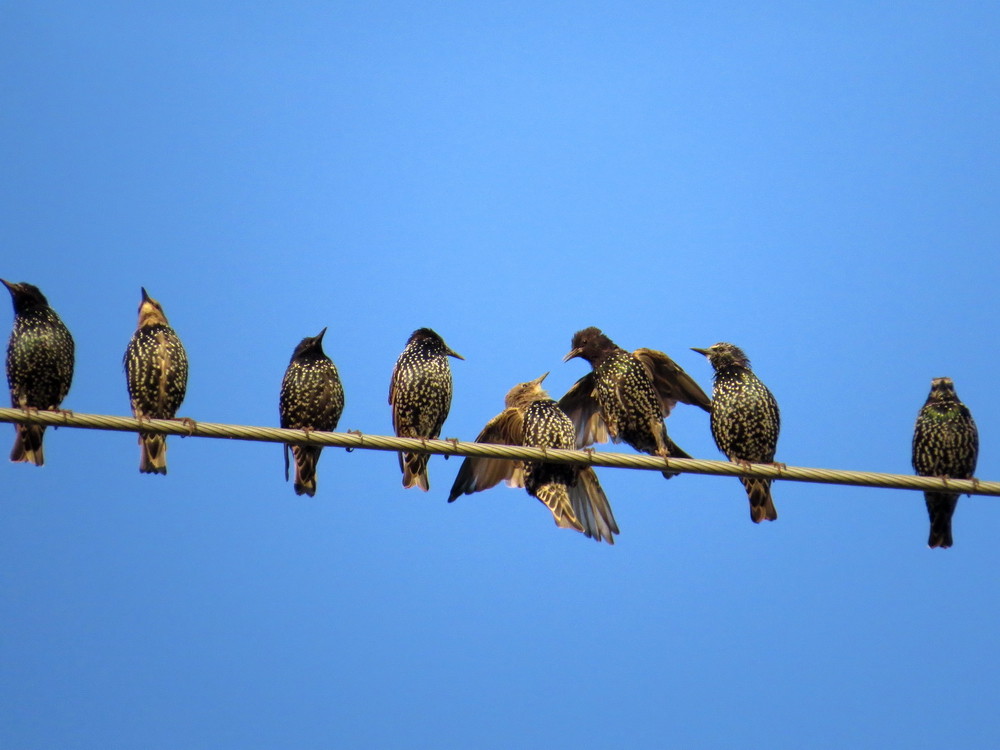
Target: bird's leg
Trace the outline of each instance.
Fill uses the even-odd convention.
[[[452,443],[453,448],[457,451],[459,442],[460,442],[458,438],[451,437],[453,438],[446,438],[445,441]],[[445,461],[449,458],[451,454],[444,454]]]
[[[197,426],[196,422],[192,419],[188,417],[183,417],[181,418],[176,418],[176,421],[180,421],[188,430],[188,436],[194,436]]]
[[[787,470],[787,464],[780,462],[771,462],[771,464],[777,471],[780,476],[781,472]]]

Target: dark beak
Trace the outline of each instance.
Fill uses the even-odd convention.
[[[547,372],[541,376],[531,382],[534,384],[541,385],[541,384],[544,380],[544,379],[551,373]]]
[[[578,357],[582,355],[582,348],[576,348],[567,353],[563,358],[563,362],[569,361],[570,359]]]
[[[453,357],[464,361],[465,359],[464,357],[453,350],[449,348],[448,347],[447,352],[448,355]]]
[[[710,352],[708,350],[701,348],[691,347],[691,350],[705,356],[709,356]]]
[[[141,287],[142,299],[142,301],[150,301],[151,299],[144,287]]]
[[[317,343],[321,343],[325,334],[327,330],[327,327],[324,327],[316,337],[313,337],[316,339]]]

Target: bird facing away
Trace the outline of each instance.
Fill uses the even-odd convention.
[[[979,442],[977,429],[969,409],[957,398],[951,378],[933,378],[927,400],[917,416],[912,447],[912,463],[917,475],[969,479],[973,477],[977,463]],[[958,502],[958,493],[936,492],[924,492],[930,522],[929,547],[952,547],[952,517]]]
[[[188,369],[187,355],[179,338],[169,325],[159,302],[150,297],[143,287],[138,313],[138,326],[129,343],[124,356],[124,365],[133,414],[138,419],[173,419],[183,400],[186,392]],[[140,472],[166,474],[166,435],[140,433],[139,442],[141,449]]]
[[[746,354],[733,344],[721,342],[706,349],[696,348],[692,350],[706,356],[715,371],[711,417],[711,431],[716,444],[730,461],[745,463],[773,463],[780,427],[780,416],[777,403],[770,391],[753,372]],[[755,523],[777,520],[777,514],[771,495],[771,479],[755,477],[740,477],[749,498],[751,520]]]
[[[624,441],[638,451],[663,457],[691,458],[668,437],[664,421],[678,401],[711,410],[711,401],[697,383],[663,352],[643,348],[630,353],[617,346],[597,328],[591,327],[577,332],[572,339],[572,348],[563,361],[580,356],[591,364],[592,371],[576,382],[558,403],[575,424],[577,448],[581,448],[596,442],[606,442],[609,436],[616,443]],[[669,478],[677,472],[663,471],[664,476]]]
[[[450,410],[452,395],[452,376],[447,357],[464,358],[449,348],[439,334],[428,328],[421,328],[413,332],[397,361],[392,376],[389,393],[389,403],[392,407],[392,420],[395,434],[400,437],[437,439]],[[429,455],[417,453],[399,453],[399,461],[403,476],[402,483],[405,489],[417,486],[426,491],[430,489],[427,468]]]
[[[524,488],[549,508],[558,527],[575,529],[596,540],[614,544],[613,535],[620,533],[611,508],[592,467],[583,467],[566,464],[469,457],[464,460],[449,496],[449,502],[454,501],[458,496],[488,489],[503,480],[510,486]],[[476,442],[565,449],[575,448],[575,432],[572,422],[541,387],[547,373],[537,379],[516,385],[508,393],[505,399],[505,410],[489,421],[477,438]]]
[[[11,294],[15,316],[7,351],[6,368],[12,407],[23,409],[57,410],[70,389],[75,363],[74,342],[69,331],[38,288],[28,283],[13,283],[0,279]],[[10,460],[14,462],[29,462],[39,466],[44,465],[43,438],[45,425],[15,424],[16,436]]]
[[[335,430],[341,416],[345,402],[343,390],[337,367],[323,351],[322,342],[327,329],[325,327],[317,336],[304,338],[295,349],[282,381],[279,403],[281,428],[329,431]],[[296,469],[294,487],[296,494],[314,496],[316,491],[316,468],[323,446],[289,445],[284,446],[285,460],[285,478],[288,479],[288,449],[292,451]]]

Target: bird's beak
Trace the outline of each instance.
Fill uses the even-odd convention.
[[[710,352],[708,350],[701,348],[691,347],[691,350],[705,356],[709,356]]]
[[[544,379],[551,373],[547,372],[535,380],[531,381],[533,384],[540,385],[544,380]]]
[[[315,338],[318,343],[321,343],[325,334],[327,330],[327,326],[326,328],[325,326]]]
[[[150,301],[151,299],[144,287],[141,287],[142,299],[142,301]]]
[[[575,348],[568,353],[564,356],[562,361],[564,362],[568,361],[573,358],[578,357],[582,355],[582,348]]]
[[[465,359],[464,357],[453,350],[449,348],[448,347],[447,352],[448,355],[453,357],[464,361]]]
[[[9,291],[13,292],[13,284],[4,279],[0,279],[0,280]]]

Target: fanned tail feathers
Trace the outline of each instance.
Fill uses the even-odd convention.
[[[571,504],[568,490],[565,484],[557,483],[547,483],[537,487],[534,492],[535,496],[549,508],[553,515],[556,525],[562,528],[569,528],[583,532],[584,528],[577,517]]]
[[[570,502],[577,517],[583,527],[582,531],[589,538],[614,544],[613,534],[620,533],[609,502],[592,467],[585,467],[579,473],[576,484],[569,488]]]
[[[28,462],[38,466],[44,465],[43,438],[45,425],[35,425],[15,424],[16,436],[10,458],[11,462]]]

